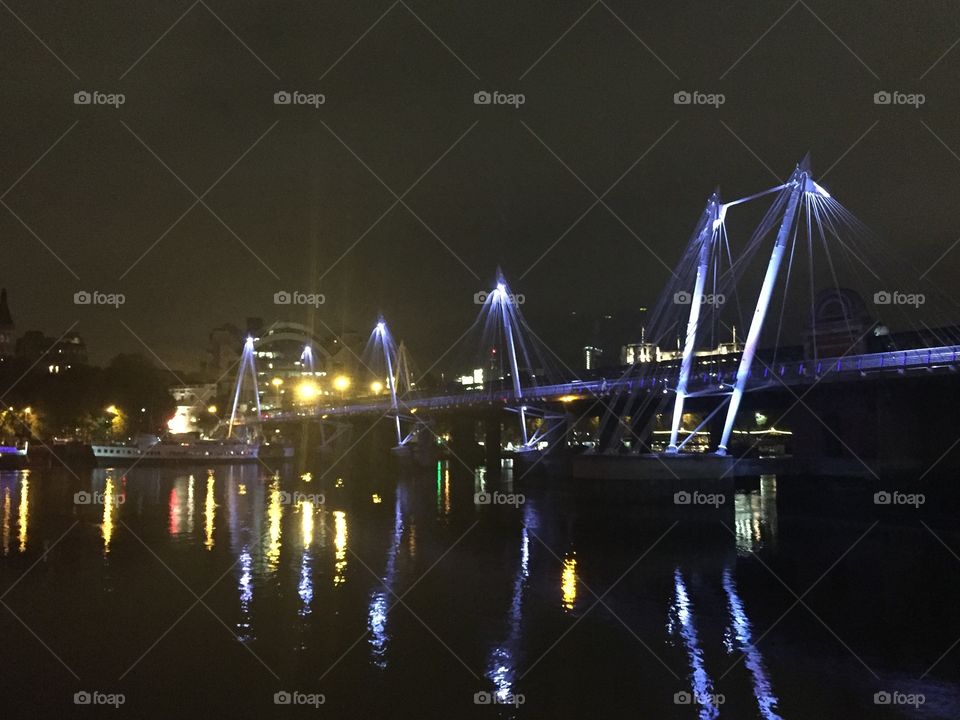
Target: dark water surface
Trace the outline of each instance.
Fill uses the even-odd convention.
[[[550,479],[514,489],[526,496],[523,505],[475,505],[474,493],[485,488],[485,478],[443,461],[434,467],[402,471],[385,462],[379,471],[313,468],[309,481],[293,468],[274,473],[257,465],[158,469],[7,472],[0,474],[2,537],[0,632],[1,718],[65,717],[630,718],[960,718],[960,557],[960,537],[938,526],[935,535],[918,520],[790,513],[776,478],[766,477],[722,508],[690,515]],[[123,694],[122,707],[74,704],[76,692]],[[276,705],[277,691],[299,702],[324,701],[319,707]],[[890,704],[875,704],[877,692],[899,693]]]

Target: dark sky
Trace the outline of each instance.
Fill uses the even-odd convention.
[[[434,2],[248,2],[150,3],[134,0],[88,3],[8,1],[10,11],[0,8],[2,102],[0,111],[0,231],[0,283],[8,287],[17,330],[40,329],[55,337],[76,321],[96,362],[122,351],[152,351],[173,367],[195,366],[210,327],[251,317],[303,319],[304,313],[272,304],[278,289],[325,293],[327,302],[317,316],[332,327],[351,326],[366,332],[381,309],[422,367],[428,365],[471,324],[476,312],[472,294],[489,286],[498,263],[527,302],[524,312],[546,342],[566,349],[583,343],[568,330],[571,310],[590,316],[627,310],[655,299],[715,185],[729,198],[758,191],[787,175],[806,151],[833,195],[924,269],[957,240],[960,176],[960,45],[960,6],[950,1],[744,2]],[[81,289],[125,293],[127,303],[118,310],[73,305],[72,294]],[[878,90],[925,93],[921,109],[874,105]],[[326,94],[321,108],[274,105],[278,89]],[[522,108],[473,104],[478,89],[525,94]],[[725,94],[721,108],[674,105],[677,90]],[[78,89],[126,95],[123,107],[74,105]],[[960,249],[938,263],[930,276],[949,290],[960,265]],[[604,191],[643,155],[612,191],[570,229]],[[170,228],[213,183],[209,194]],[[419,177],[412,190],[373,226]]]

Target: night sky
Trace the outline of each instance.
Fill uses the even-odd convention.
[[[474,321],[474,293],[491,285],[497,264],[526,299],[525,314],[545,341],[567,352],[588,340],[571,334],[569,317],[626,313],[655,299],[678,258],[709,193],[717,186],[731,199],[769,187],[810,150],[816,177],[846,206],[925,270],[960,237],[960,81],[960,7],[953,1],[759,2],[396,2],[140,2],[55,3],[6,0],[1,4],[0,195],[0,284],[7,286],[18,334],[34,328],[56,337],[75,321],[97,363],[119,352],[151,352],[175,368],[196,368],[210,328],[254,316],[304,321],[307,311],[273,305],[276,291],[323,292],[327,300],[316,317],[330,327],[369,331],[380,309],[421,366],[428,366]],[[125,293],[121,309],[73,305],[77,290]],[[874,93],[883,90],[925,94],[922,107],[874,105]],[[674,94],[683,90],[725,94],[722,107],[675,105]],[[938,263],[929,276],[949,292],[960,265],[960,249]],[[524,93],[524,106],[474,105],[475,91]],[[122,107],[75,105],[75,91],[125,94]],[[279,90],[325,94],[322,107],[273,104]]]

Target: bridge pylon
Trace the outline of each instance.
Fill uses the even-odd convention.
[[[711,195],[698,225],[696,242],[699,246],[697,270],[693,289],[690,299],[690,309],[677,386],[671,428],[670,440],[666,452],[671,455],[678,452],[677,442],[691,368],[693,362],[705,285],[707,280],[712,252],[722,228],[724,209],[720,202],[719,189]]]
[[[726,455],[729,441],[750,373],[758,344],[784,255],[790,240],[801,199],[805,194],[829,196],[827,192],[813,180],[810,168],[810,159],[808,153],[794,171],[783,190],[787,194],[786,205],[772,253],[769,261],[748,332],[727,411],[721,438],[716,453],[721,456]]]

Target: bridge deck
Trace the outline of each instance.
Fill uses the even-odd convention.
[[[770,367],[758,359],[749,379],[748,391],[812,384],[816,382],[848,382],[885,375],[897,376],[916,372],[957,368],[960,344],[930,348],[926,348],[780,363]],[[677,367],[660,368],[652,364],[650,372],[622,378],[570,382],[524,388],[523,397],[516,399],[511,389],[467,390],[456,394],[438,395],[424,395],[409,393],[400,400],[400,413],[406,414],[420,410],[442,410],[489,405],[514,406],[558,401],[562,398],[588,399],[595,396],[607,396],[636,388],[673,392],[677,375]],[[292,420],[305,417],[340,416],[389,413],[392,407],[389,400],[353,402],[294,411],[265,412],[263,418],[275,420]],[[730,371],[715,370],[695,372],[691,377],[688,388],[690,396],[717,396],[729,393],[735,380],[737,362]]]

